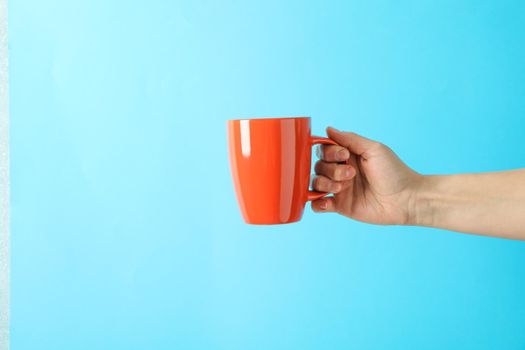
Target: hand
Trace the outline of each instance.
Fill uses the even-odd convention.
[[[327,128],[327,135],[341,146],[324,145],[318,149],[321,160],[316,163],[315,168],[316,176],[313,181],[314,190],[335,194],[312,202],[312,209],[316,212],[335,212],[359,221],[377,224],[391,224],[395,225],[412,224],[415,208],[415,195],[418,187],[423,177],[404,164],[391,149],[382,144],[350,132],[341,132],[333,128]]]

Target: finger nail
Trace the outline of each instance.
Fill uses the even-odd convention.
[[[331,126],[329,128],[337,132],[339,132],[339,130]]]
[[[327,209],[327,203],[324,199],[323,202],[322,200],[319,206],[320,206],[320,209],[325,210]]]
[[[349,155],[348,151],[345,149],[341,149],[343,150],[339,150],[336,155],[337,160],[342,161],[347,160]]]
[[[348,178],[354,177],[353,176],[354,174],[354,170],[351,168],[347,168],[345,171],[345,177]]]
[[[333,193],[336,193],[340,191],[341,189],[341,185],[339,184],[334,184],[332,190]]]

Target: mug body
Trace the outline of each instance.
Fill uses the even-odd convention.
[[[276,118],[231,120],[227,121],[229,154],[232,176],[237,198],[242,215],[245,221],[250,224],[281,224],[295,222],[301,218],[308,195],[308,190],[310,178],[311,154],[311,130],[309,117],[298,117],[296,118]]]

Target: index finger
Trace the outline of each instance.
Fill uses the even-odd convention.
[[[327,162],[343,162],[348,160],[350,156],[350,152],[347,148],[337,145],[319,145],[316,150],[316,153],[319,158]]]

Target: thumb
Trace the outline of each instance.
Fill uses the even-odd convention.
[[[331,127],[327,127],[327,135],[333,140],[342,146],[346,147],[353,153],[357,155],[364,155],[373,147],[377,145],[377,142],[364,137],[352,132],[343,132]]]

